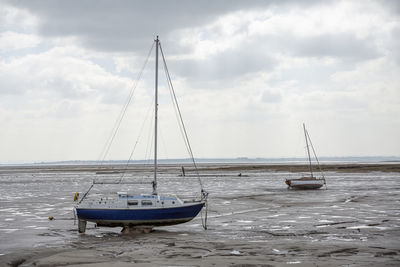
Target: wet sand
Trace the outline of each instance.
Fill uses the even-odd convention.
[[[35,173],[52,172],[54,173],[67,171],[68,172],[95,172],[99,174],[117,174],[123,171],[130,172],[144,172],[149,170],[149,165],[141,164],[129,164],[128,166],[124,164],[102,165],[93,164],[89,165],[82,165],[78,164],[72,165],[55,164],[43,165],[40,164],[34,165],[6,166],[0,166],[0,174],[25,173]],[[252,164],[248,163],[238,164],[212,163],[197,164],[200,171],[215,171],[219,172],[228,171],[238,171],[239,173],[249,171],[299,172],[307,172],[310,166],[306,164],[289,164],[285,163],[279,164]],[[386,163],[321,163],[321,169],[325,172],[332,171],[337,172],[358,173],[371,172],[375,171],[380,172],[400,172],[400,163],[396,162],[388,162]],[[192,165],[184,163],[179,165],[167,164],[159,164],[160,171],[167,171],[172,169],[177,172],[181,172],[181,166],[185,167],[187,173],[194,172]]]
[[[157,228],[149,234],[134,233],[128,234],[120,233],[121,228],[96,228],[94,224],[89,224],[86,235],[79,235],[72,216],[73,194],[77,191],[81,192],[89,186],[95,173],[101,171],[100,177],[106,179],[119,177],[120,166],[113,166],[105,169],[93,166],[0,167],[1,198],[0,243],[0,265],[5,266],[130,266],[215,266],[336,266],[344,265],[359,266],[373,265],[384,266],[398,266],[400,262],[400,164],[336,164],[323,167],[327,180],[328,189],[305,191],[287,190],[283,179],[296,177],[308,166],[296,165],[242,165],[202,164],[200,170],[205,188],[210,192],[208,214],[208,230],[203,230],[200,214],[195,220],[181,225]],[[182,196],[197,183],[188,166],[186,178],[181,176],[180,166],[164,165],[161,171],[161,192],[172,191]],[[151,170],[144,166],[131,166],[129,170],[133,176],[151,176]],[[46,218],[51,215],[56,219],[51,222]]]

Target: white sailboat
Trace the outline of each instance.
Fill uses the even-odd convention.
[[[142,227],[148,230],[156,226],[164,226],[178,224],[190,221],[202,210],[206,203],[208,193],[204,191],[199,177],[201,190],[199,198],[186,201],[174,196],[159,195],[157,189],[157,176],[158,172],[157,151],[157,129],[158,99],[158,61],[159,49],[164,60],[164,67],[166,68],[165,58],[162,51],[160,42],[157,35],[155,42],[155,85],[154,148],[154,177],[152,183],[152,194],[131,194],[127,192],[120,192],[116,193],[114,198],[104,198],[90,200],[87,196],[89,192],[96,183],[95,180],[89,189],[79,201],[75,208],[78,219],[78,229],[80,233],[85,233],[87,221],[94,222],[98,226],[105,226],[112,227],[119,226],[125,229]],[[194,160],[188,140],[186,140],[189,146],[189,150],[194,164]],[[180,115],[182,126],[184,127],[183,121]],[[184,132],[187,139],[186,130]]]
[[[305,125],[303,122],[303,128],[305,137],[309,166],[310,176],[305,176],[300,178],[294,179],[286,179],[285,182],[288,186],[288,188],[293,189],[318,189],[322,187],[324,184],[326,187],[326,181],[323,173],[320,167],[319,162],[314,149],[310,138],[308,132],[305,127]],[[319,171],[320,171],[321,175],[318,179],[313,171],[309,146],[311,145],[314,155],[317,161]]]

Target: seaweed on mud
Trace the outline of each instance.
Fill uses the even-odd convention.
[[[379,257],[390,256],[394,256],[398,255],[398,253],[394,251],[390,251],[388,252],[379,252],[375,253],[375,256],[373,257]]]
[[[356,223],[359,221],[352,220],[354,221],[350,221],[334,222],[327,223],[321,224],[320,224],[313,225],[317,227],[318,226],[328,226],[340,224],[352,223]]]
[[[313,230],[296,234],[297,233],[289,232],[275,232],[263,230],[261,231],[252,231],[252,232],[269,234],[270,235],[280,237],[297,236],[317,235],[330,234],[327,232],[317,231]]]
[[[357,249],[359,248],[343,248],[345,249],[340,249],[323,253],[318,255],[318,257],[323,257],[332,256],[333,254],[346,255],[350,255],[357,254],[359,250]]]
[[[275,265],[263,264],[231,264],[230,267],[272,267]]]
[[[27,259],[25,259],[21,258],[23,259],[18,259],[14,260],[9,263],[8,264],[8,265],[13,267],[17,267],[24,263],[26,260]]]

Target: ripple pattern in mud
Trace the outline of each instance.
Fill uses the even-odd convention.
[[[71,255],[78,255],[79,263],[135,262],[144,265],[181,264],[200,261],[206,265],[218,264],[229,265],[239,264],[272,265],[278,262],[285,264],[319,264],[334,260],[333,265],[355,263],[361,265],[373,262],[382,265],[400,263],[400,177],[398,173],[327,173],[328,190],[300,191],[286,189],[283,179],[296,176],[294,173],[249,171],[239,176],[237,172],[209,168],[207,172],[202,172],[204,186],[209,193],[208,230],[202,230],[200,214],[194,221],[182,225],[160,228],[149,234],[122,235],[119,228],[97,228],[92,224],[88,224],[87,235],[78,235],[73,218],[73,193],[86,191],[94,175],[91,171],[67,170],[55,172],[17,172],[0,174],[0,261],[15,250],[46,247],[55,249],[54,254],[63,253],[56,264],[65,265],[77,263]],[[160,192],[172,192],[184,197],[190,197],[197,183],[196,178],[179,176],[180,167],[166,168],[160,179]],[[95,189],[94,194],[104,194],[108,191],[121,191],[116,186]],[[141,180],[151,176],[151,171],[142,170],[135,173]],[[50,259],[43,257],[35,263],[45,265],[51,265]],[[146,184],[126,190],[150,190]],[[118,173],[104,177],[108,179],[117,178]],[[69,248],[67,252],[59,250],[64,247]],[[48,221],[50,214],[56,220]]]

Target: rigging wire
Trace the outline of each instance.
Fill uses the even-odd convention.
[[[154,43],[153,43],[149,51],[146,59],[142,67],[134,84],[131,89],[130,93],[126,101],[126,102],[122,108],[118,117],[116,121],[106,144],[102,151],[101,158],[101,165],[102,165],[109,151],[117,133],[128,108],[133,98],[134,93],[144,72],[146,66],[151,55],[151,53],[154,47]]]
[[[154,135],[154,131],[150,130],[148,132],[148,133],[146,149],[145,156],[145,166],[150,166],[151,164],[151,151],[153,151],[153,145]],[[154,127],[154,122],[153,120],[149,126],[149,129],[155,128]],[[152,115],[153,117],[155,112],[153,108],[153,110]]]
[[[291,178],[298,176],[299,174],[292,170],[294,170],[295,169],[293,165],[294,164],[296,164],[301,161],[302,163],[303,158],[302,154],[304,151],[302,150],[306,148],[302,146],[304,141],[302,135],[298,134],[294,135],[296,136],[295,143],[293,143],[294,150],[290,150],[292,151],[290,155],[289,154],[289,158],[291,158],[291,162],[288,162],[289,166],[289,172],[290,172],[288,176]],[[302,176],[306,175],[303,173],[305,172],[299,171],[301,176]]]
[[[201,219],[202,225],[205,231],[206,229],[207,231],[207,227],[208,211],[208,202],[206,198],[205,201],[205,216],[203,221],[203,208],[201,211]]]
[[[169,82],[168,75],[168,70],[166,67],[166,63],[162,65],[163,67],[164,72],[167,78],[168,84],[168,88],[170,93],[171,101],[173,104],[173,106],[176,118],[178,123],[179,129],[185,144],[186,149],[189,150],[187,141],[185,137],[184,131],[182,127],[182,123],[180,123],[181,120],[179,116],[179,113],[175,104],[175,102],[172,90],[171,91],[171,86]],[[190,156],[190,153],[189,154]]]
[[[313,151],[314,156],[317,162],[318,166],[319,169],[322,174],[323,177],[324,175],[321,168],[320,169],[320,164],[317,156],[312,143],[311,139],[307,130],[306,129],[306,133],[309,143],[310,141],[310,145]]]
[[[147,121],[148,120],[150,111],[153,106],[154,100],[153,101],[151,105],[150,104],[146,113],[145,118],[142,123],[142,125],[139,132],[138,137],[130,154],[129,158],[126,163],[125,167],[118,183],[121,183],[123,178],[124,178],[126,171],[130,162],[131,162],[133,155],[134,152],[141,137],[145,124]]]
[[[208,193],[204,191],[202,183],[197,166],[195,162],[192,150],[190,144],[185,126],[183,120],[178,103],[177,101],[175,92],[173,87],[171,78],[169,73],[162,47],[160,42],[160,49],[166,74],[169,87],[171,92],[172,92],[174,103],[176,105],[176,109],[179,115],[180,121],[183,130],[185,143],[187,144],[187,149],[193,163],[201,189],[202,197],[206,199],[208,194]]]
[[[128,107],[132,100],[134,94],[148,62],[152,51],[154,47],[154,41],[149,51],[146,59],[139,73],[135,82],[131,88],[131,90],[128,96],[127,100],[123,106],[111,132],[111,133],[102,151],[100,158],[101,160],[100,167],[102,166],[108,153],[111,146],[120,126],[123,119],[126,113]],[[82,202],[86,197],[91,190],[93,188],[95,179],[93,178],[92,184],[89,188],[85,193],[78,203],[78,204]]]
[[[163,152],[165,158],[168,159],[170,159],[168,151],[165,140],[162,130],[161,126],[158,131],[159,131],[159,135],[160,137],[161,143],[163,146],[161,147],[160,152],[160,154]],[[161,150],[161,149],[164,150],[162,152]]]
[[[178,119],[178,124],[180,128],[185,144],[187,150],[190,156],[194,166],[201,189],[201,198],[207,201],[208,193],[204,189],[194,157],[188,137],[188,136],[179,106],[177,100],[176,96],[170,75],[168,69],[163,51],[160,43],[159,42],[160,50],[163,60],[164,70],[166,75],[168,86],[176,115]],[[149,59],[155,43],[154,42],[150,49],[146,59],[142,68],[138,75],[136,82],[132,87],[126,102],[122,108],[119,116],[115,123],[107,142],[102,151],[101,156],[101,161],[100,166],[102,166],[119,129],[122,121],[126,113],[128,107],[132,101],[135,92],[143,73]],[[138,139],[135,144],[132,150],[128,161],[127,162],[125,170],[126,170],[135,150],[143,129],[145,123],[143,123]],[[83,201],[95,184],[93,178],[93,182],[87,191],[80,200],[79,203]],[[206,215],[205,224],[202,225],[206,230],[207,212],[206,210]],[[125,174],[125,171],[121,177],[119,182],[121,182]],[[148,150],[148,146],[147,144],[146,155]]]
[[[327,190],[327,186],[326,184],[324,172],[323,173],[321,166],[320,168],[320,164],[317,156],[312,143],[311,139],[307,130],[306,129],[306,134],[310,143],[313,153],[317,162],[318,167],[320,172],[321,172],[322,176],[323,180],[324,178],[324,183]]]

